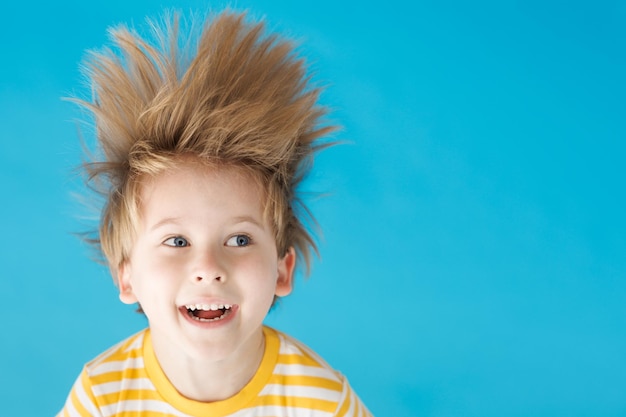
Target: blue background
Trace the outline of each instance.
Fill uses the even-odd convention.
[[[250,8],[254,17],[267,16],[270,28],[300,39],[318,79],[329,85],[322,101],[334,108],[333,119],[346,127],[334,138],[348,142],[321,154],[307,190],[328,193],[326,198],[308,200],[325,234],[320,243],[322,257],[309,280],[299,280],[295,293],[273,311],[267,322],[305,341],[345,374],[375,416],[626,416],[626,233],[625,208],[626,4],[622,1],[391,1],[379,2],[334,1],[298,2],[251,0],[230,4],[239,9]],[[84,362],[145,325],[144,319],[120,303],[106,269],[90,261],[90,249],[72,234],[89,226],[88,213],[72,194],[84,191],[72,170],[82,158],[75,119],[83,118],[77,108],[59,98],[87,92],[77,68],[86,50],[106,44],[106,27],[123,21],[142,26],[145,16],[157,16],[165,7],[201,11],[227,4],[188,0],[171,1],[43,2],[4,3],[0,30],[0,219],[2,242],[0,253],[0,415],[5,416],[52,416],[60,407]]]

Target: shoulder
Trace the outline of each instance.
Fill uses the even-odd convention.
[[[59,415],[82,416],[97,416],[114,414],[113,410],[117,410],[116,405],[125,391],[132,390],[153,390],[152,384],[145,378],[141,378],[145,373],[143,361],[143,344],[147,331],[144,330],[126,339],[107,350],[86,364],[73,386],[64,408]]]
[[[305,378],[315,378],[314,381],[323,381],[327,386],[340,388],[345,379],[343,375],[331,367],[325,360],[309,347],[300,341],[282,332],[273,329],[269,329],[273,335],[278,341],[278,352],[274,374],[286,377],[291,377],[290,381],[295,381],[298,377]]]
[[[273,329],[268,329],[267,336],[277,340],[278,351],[273,372],[269,381],[261,393],[261,397],[268,396],[273,398],[274,403],[299,409],[313,409],[319,412],[331,413],[341,401],[347,383],[342,375],[334,369],[316,353],[306,345],[292,337]]]
[[[311,370],[315,369],[317,374],[323,375],[333,380],[339,381],[343,380],[343,376],[337,371],[332,368],[325,360],[309,347],[300,341],[282,332],[272,329],[279,341],[279,346],[278,365],[282,365],[287,369],[307,369]]]
[[[143,367],[143,344],[147,329],[144,329],[111,347],[86,364],[84,369],[87,375],[91,377],[107,373],[115,372],[119,372],[125,369],[134,369]]]
[[[298,340],[277,330],[269,329],[272,335],[279,340],[279,351],[274,373],[270,382],[266,387],[263,394],[286,398],[285,403],[300,410],[308,409],[314,415],[371,417],[371,415],[351,388],[347,380],[341,373],[334,369],[314,351],[305,344]]]

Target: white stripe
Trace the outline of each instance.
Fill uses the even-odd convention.
[[[280,341],[280,346],[279,353],[282,354],[296,354],[302,356],[302,351],[294,344],[289,341],[280,333],[278,333],[278,334]]]
[[[357,407],[359,410],[359,416],[361,416],[365,417],[369,416],[371,417],[371,414],[367,408],[361,401],[360,399],[353,390],[351,390],[352,394],[352,400],[356,405],[357,403]]]
[[[119,349],[128,339],[122,341],[117,343],[103,352],[94,359],[88,364],[91,366],[96,366],[100,363],[104,362],[105,361],[111,356],[117,352],[119,351]]]
[[[143,412],[145,411],[166,413],[180,417],[194,417],[182,413],[174,408],[166,402],[155,400],[128,400],[111,404],[102,408],[103,417],[109,417],[125,411],[139,411]]]
[[[324,388],[296,385],[268,384],[264,388],[260,393],[259,396],[268,395],[275,395],[291,397],[300,397],[324,400],[334,402],[339,402],[342,392]]]
[[[133,343],[128,346],[125,351],[127,353],[133,350],[139,349],[143,349],[143,345],[144,337],[145,333],[143,333],[133,341]]]
[[[72,399],[71,401],[71,396],[69,396],[66,402],[64,409],[59,413],[57,417],[62,417],[63,415],[63,411],[67,411],[68,415],[71,417],[81,417],[80,415],[73,404]]]
[[[93,416],[100,416],[100,412],[99,412],[97,407],[91,400],[85,390],[79,375],[79,379],[75,386],[75,391],[78,398],[83,407]]]
[[[141,348],[143,345],[145,331],[141,332],[126,339],[116,344],[102,353],[88,364],[88,368],[96,368],[100,364],[107,361],[108,358],[119,351],[120,347],[129,340],[134,337],[136,338],[130,346],[125,350],[126,354],[135,348]]]
[[[277,417],[275,416],[288,417],[304,416],[311,417],[333,417],[332,413],[322,411],[313,409],[297,407],[267,406],[260,406],[241,410],[227,417]]]
[[[99,384],[93,386],[93,390],[96,395],[103,395],[121,391],[134,390],[142,390],[157,391],[150,379],[146,378],[139,378],[133,379],[127,378],[121,380]]]
[[[307,355],[318,363],[322,366],[327,368],[332,369],[319,355],[308,347],[308,346],[301,342],[288,336],[285,336],[286,342],[293,345],[302,351],[304,355]]]
[[[87,367],[96,367],[101,363],[105,361],[113,354],[117,351],[119,347],[123,342],[119,342],[99,355],[91,361],[88,363]]]
[[[342,395],[347,396],[349,393],[350,407],[345,417],[359,416],[366,417],[371,417],[371,413],[356,394],[351,388],[347,380],[348,379],[344,379],[344,387]],[[343,398],[340,405],[339,409],[343,403],[347,400]]]
[[[139,357],[137,358],[130,358],[126,360],[122,361],[112,361],[100,364],[97,366],[89,370],[89,374],[93,376],[99,375],[110,372],[117,372],[122,371],[126,369],[136,369],[143,368],[144,366],[143,358]]]
[[[295,346],[290,344],[282,343],[280,345],[279,354],[288,355],[294,355],[303,356],[303,354],[301,350]]]
[[[334,381],[341,382],[341,380],[332,370],[325,368],[295,364],[277,364],[274,370],[274,374],[282,375],[295,376],[309,376],[322,377]]]
[[[346,417],[352,417],[356,415],[355,405],[356,407],[354,395],[350,389],[350,394],[349,398],[350,402],[350,406],[346,415]]]
[[[71,400],[71,398],[68,398],[67,403],[66,401],[65,409],[70,417],[81,417],[80,415],[74,406]],[[63,416],[61,412],[57,417]]]

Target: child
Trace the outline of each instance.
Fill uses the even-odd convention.
[[[99,231],[99,246],[108,262],[123,303],[137,303],[148,319],[149,328],[112,347],[85,366],[59,416],[371,416],[344,378],[300,342],[261,324],[276,298],[290,294],[297,259],[307,263],[314,243],[296,214],[299,203],[295,191],[320,145],[317,140],[333,128],[318,126],[325,109],[316,106],[319,90],[310,86],[302,61],[294,56],[292,44],[264,32],[263,25],[246,23],[244,16],[225,11],[205,26],[195,47],[196,53],[189,55],[179,39],[177,18],[168,23],[165,32],[154,25],[157,47],[122,26],[110,32],[122,55],[107,51],[90,56],[88,71],[94,95],[93,103],[82,102],[94,115],[103,159],[85,165],[90,179],[103,186],[106,199]]]

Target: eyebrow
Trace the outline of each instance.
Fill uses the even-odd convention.
[[[263,224],[257,221],[254,217],[243,215],[245,216],[237,216],[231,219],[234,224],[243,223],[249,223],[261,229],[265,228]],[[149,228],[151,232],[157,229],[166,225],[173,224],[175,225],[180,224],[180,217],[168,217],[159,221]]]
[[[246,215],[242,216],[238,216],[232,219],[235,224],[240,223],[246,223],[244,222],[250,223],[262,229],[264,229],[265,228],[263,224],[258,221],[254,218],[250,216],[244,216]]]
[[[153,231],[165,225],[170,224],[179,224],[180,217],[168,217],[161,220],[155,224],[151,227],[150,226],[150,231]]]

